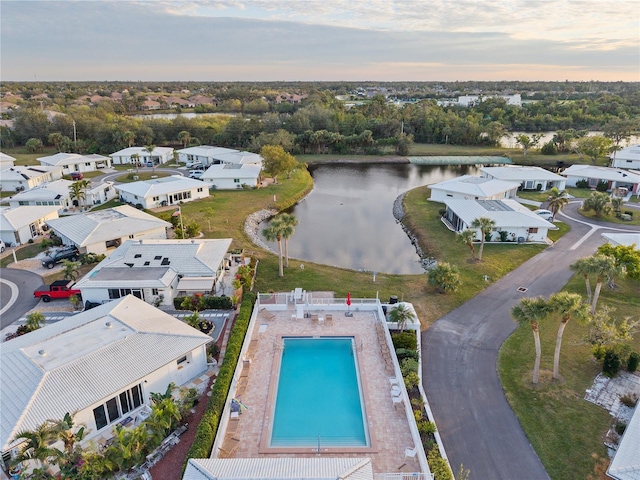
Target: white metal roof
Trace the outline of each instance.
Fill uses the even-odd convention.
[[[503,193],[518,188],[521,182],[506,181],[502,180],[477,177],[470,175],[465,175],[460,177],[430,185],[429,188],[433,189],[465,194],[476,197],[487,197]]]
[[[110,157],[119,156],[129,157],[134,154],[138,154],[141,158],[150,155],[145,149],[145,147],[129,147],[113,153],[109,155]],[[170,147],[154,147],[152,154],[154,156],[163,156],[166,154],[172,153],[174,149]]]
[[[635,249],[640,251],[640,233],[603,233],[602,235],[606,240],[614,245],[619,245],[630,246],[635,244]]]
[[[57,217],[58,206],[16,206],[18,207],[4,208],[0,209],[0,230],[12,230],[16,231],[38,220],[53,214]]]
[[[128,268],[131,275],[136,272],[157,267],[171,267],[185,277],[217,277],[219,269],[230,247],[232,239],[188,239],[184,240],[166,239],[141,239],[126,241],[95,267],[76,284],[79,288],[97,285],[93,282],[102,282],[105,274],[97,272],[105,270]],[[161,279],[160,274],[155,277]],[[150,277],[144,278],[149,281]]]
[[[163,227],[171,227],[170,223],[128,205],[124,205],[109,209],[51,220],[46,223],[59,234],[63,235],[79,246],[85,246],[130,235],[138,234]]]
[[[639,145],[635,145],[624,148],[615,153],[615,160],[633,160],[637,161],[640,160],[640,143]]]
[[[215,155],[215,159],[225,163],[242,164],[262,164],[263,158],[258,154],[247,152],[232,152],[223,154]]]
[[[636,405],[634,413],[627,426],[614,457],[607,471],[608,475],[618,480],[640,480],[640,408]]]
[[[87,408],[123,389],[189,352],[209,342],[210,337],[137,298],[131,295],[67,318],[2,344],[0,355],[2,371],[0,382],[1,413],[0,442],[3,452],[11,446],[11,441],[19,430],[35,428],[48,419],[61,419],[67,413]]]
[[[17,160],[13,157],[9,155],[2,152],[0,152],[0,162],[7,162],[14,161]]]
[[[568,176],[584,178],[600,179],[609,181],[626,182],[633,184],[640,183],[640,175],[627,170],[616,168],[588,165],[582,165],[574,164],[562,172],[562,175],[566,177]]]
[[[497,179],[511,181],[543,180],[552,181],[564,180],[563,177],[540,167],[532,166],[517,166],[486,167],[481,167],[480,170]]]
[[[202,157],[209,157],[213,158],[217,155],[229,153],[234,153],[239,152],[238,150],[221,147],[205,145],[195,146],[177,150],[178,154],[187,154]]]
[[[40,185],[31,189],[18,193],[11,198],[11,201],[53,200],[58,200],[62,198],[69,198],[69,186],[74,182],[64,179],[60,179],[55,181]]]
[[[116,185],[115,188],[119,191],[125,192],[143,198],[170,194],[194,189],[195,188],[205,188],[208,186],[201,181],[178,175],[172,175],[172,176]]]
[[[291,480],[295,479],[322,480],[335,480],[339,479],[352,480],[373,480],[373,470],[370,458],[351,458],[339,457],[317,458],[280,457],[276,458],[242,458],[212,459],[190,459],[182,480]]]
[[[36,158],[38,161],[44,164],[55,166],[60,166],[73,165],[82,163],[99,161],[108,159],[109,158],[95,154],[87,156],[71,153],[65,153],[61,152],[54,155]]]
[[[482,217],[488,218],[496,222],[496,228],[517,227],[558,229],[553,224],[547,221],[520,204],[516,201],[508,199],[502,200],[490,200],[482,201],[459,199],[446,199],[445,203],[466,225],[470,226],[475,219]]]
[[[0,171],[0,175],[4,181],[23,181],[27,179],[37,178],[52,173],[61,172],[61,167],[53,166],[14,166]]]
[[[214,164],[205,171],[201,178],[202,180],[217,179],[242,178],[257,179],[259,176],[262,168],[261,165],[253,164]]]

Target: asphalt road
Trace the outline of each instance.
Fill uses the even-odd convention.
[[[0,316],[0,328],[1,330],[20,318],[28,311],[35,307],[39,303],[39,298],[34,298],[33,293],[36,289],[44,283],[42,277],[32,272],[24,270],[5,268],[0,269],[0,278],[5,281],[15,284],[18,289],[17,297],[12,305],[4,311],[6,306],[12,301],[12,289],[4,282],[0,283],[0,310],[2,313]]]
[[[638,227],[595,228],[562,216],[564,221],[571,224],[571,231],[555,244],[490,286],[465,304],[441,318],[422,334],[423,384],[446,451],[454,472],[461,463],[470,471],[470,480],[510,480],[515,478],[534,480],[549,478],[539,458],[527,438],[506,399],[497,374],[497,358],[499,348],[517,326],[510,316],[510,308],[525,296],[549,295],[560,290],[572,276],[569,266],[579,258],[591,255],[604,241],[600,234],[604,231],[639,231]],[[566,206],[567,215],[583,220],[576,212],[579,201]],[[527,288],[525,293],[518,292],[517,287]]]

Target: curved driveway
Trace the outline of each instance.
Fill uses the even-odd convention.
[[[33,293],[37,288],[43,284],[43,278],[32,272],[18,269],[2,268],[0,271],[0,287],[2,294],[0,298],[0,329],[3,329],[20,318],[28,311],[35,307],[39,301],[39,298],[34,298]]]
[[[470,480],[491,480],[520,478],[529,480],[548,479],[546,471],[519,424],[505,397],[497,372],[498,349],[517,327],[510,316],[510,308],[524,296],[550,295],[562,289],[572,275],[569,266],[579,258],[593,254],[604,241],[600,235],[604,231],[639,231],[640,228],[584,221],[576,211],[580,202],[572,202],[566,208],[563,220],[571,225],[571,230],[556,243],[522,265],[455,310],[436,321],[428,330],[422,332],[423,382],[431,408],[452,467],[455,471],[461,463],[471,471]],[[517,291],[518,286],[527,288],[525,294]]]

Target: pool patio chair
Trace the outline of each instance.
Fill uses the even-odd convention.
[[[399,385],[399,383],[398,379],[394,376],[395,377],[390,377],[389,380],[390,385]]]
[[[405,458],[415,458],[416,455],[418,450],[417,447],[413,447],[415,448],[405,448]]]
[[[240,442],[240,440],[234,437],[230,436],[224,439],[223,445],[219,449],[221,453],[221,458],[227,458],[231,456],[234,452]]]
[[[325,316],[325,322],[328,323],[333,323],[333,318],[332,314],[328,314],[326,315]]]
[[[262,308],[260,311],[264,317],[268,320],[274,320],[277,318],[276,315],[265,309],[267,308]]]
[[[311,317],[312,323],[319,323],[319,316],[316,314],[312,314]]]
[[[394,408],[397,408],[397,404],[404,402],[402,396],[392,396],[392,401]]]

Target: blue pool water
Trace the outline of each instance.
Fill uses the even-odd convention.
[[[363,413],[357,369],[353,351],[353,338],[285,338],[281,361],[270,445],[274,447],[311,447],[362,446],[368,446]]]

